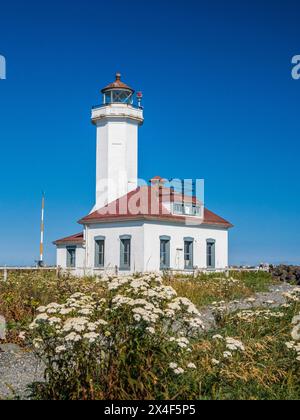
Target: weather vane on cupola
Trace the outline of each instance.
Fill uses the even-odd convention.
[[[121,81],[121,73],[117,72],[116,75],[116,80],[112,83],[107,86],[101,91],[103,95],[103,104],[105,105],[121,103],[133,106],[134,104],[134,95],[135,91],[130,87]],[[143,94],[142,92],[137,92],[136,96],[139,108],[142,108],[142,104]]]

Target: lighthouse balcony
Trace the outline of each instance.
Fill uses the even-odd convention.
[[[95,125],[99,121],[104,119],[111,118],[128,118],[137,121],[142,124],[144,120],[143,115],[143,109],[130,104],[116,103],[112,103],[108,105],[102,105],[96,106],[92,108],[92,121]]]

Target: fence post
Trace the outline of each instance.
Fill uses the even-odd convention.
[[[5,265],[3,273],[3,280],[6,281],[7,281],[7,269]]]

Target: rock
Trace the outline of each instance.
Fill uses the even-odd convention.
[[[5,340],[6,336],[6,321],[4,317],[2,316],[0,316],[0,340]]]
[[[300,285],[300,267],[298,266],[290,266],[283,265],[276,267],[272,267],[271,270],[272,277],[279,280],[283,282],[287,282],[287,283]]]

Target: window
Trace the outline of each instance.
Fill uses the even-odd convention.
[[[168,237],[160,237],[160,268],[161,270],[165,270],[170,268],[170,238]]]
[[[182,203],[174,203],[173,208],[173,213],[176,214],[192,216],[200,216],[201,214],[201,208],[198,206],[193,205],[191,204],[187,204],[183,205]]]
[[[102,268],[104,267],[105,247],[105,238],[103,237],[99,237],[95,238],[95,267]]]
[[[131,264],[131,237],[129,236],[123,236],[121,237],[120,238],[120,270],[130,270]]]
[[[105,94],[105,104],[110,104],[112,102],[112,98],[111,91],[110,91],[106,93]]]
[[[186,270],[191,269],[189,270],[193,269],[193,245],[194,241],[193,238],[185,238],[184,243],[184,266]]]
[[[70,268],[75,268],[76,266],[76,247],[67,247],[67,267]]]
[[[184,210],[184,214],[186,215],[190,215],[190,216],[194,215],[194,213],[193,209],[194,209],[193,205],[191,205],[187,204],[186,206],[185,204]]]
[[[197,216],[201,216],[201,207],[197,206],[195,208],[194,206],[195,215]]]
[[[174,213],[177,214],[183,214],[184,211],[183,206],[183,205],[178,203],[174,203],[173,210]]]
[[[207,240],[207,268],[215,269],[215,240],[211,239]]]
[[[120,91],[116,90],[114,91],[113,92],[113,102],[116,103],[130,103],[131,98],[132,94],[130,91]]]

